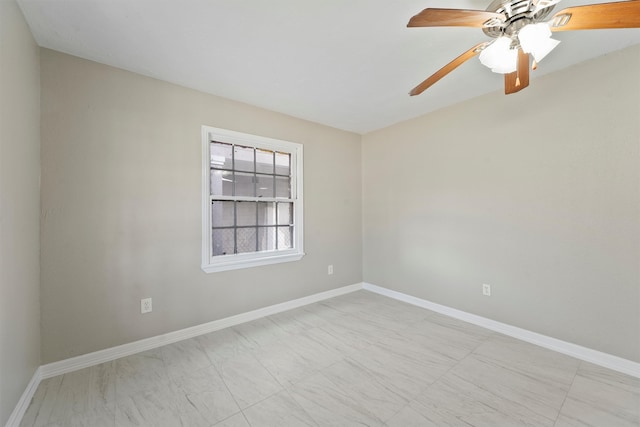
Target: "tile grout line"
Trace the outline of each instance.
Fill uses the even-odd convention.
[[[201,347],[203,352],[209,361],[211,366],[215,371],[222,382],[224,384],[225,388],[231,397],[238,408],[238,412],[237,412],[222,420],[218,420],[214,426],[235,415],[241,413],[247,422],[251,427],[251,425],[246,418],[234,394],[232,393],[218,368],[202,344],[194,337],[195,342]]]
[[[585,361],[579,361],[579,363],[576,369],[576,371],[573,377],[570,385],[568,388],[563,400],[562,404],[559,409],[558,412],[554,421],[554,426],[556,425],[564,407],[566,403],[567,399],[569,395],[580,370],[580,368],[584,362]]]
[[[421,405],[421,403],[416,400],[418,396],[433,386],[441,379],[445,376],[452,370],[456,367],[475,352],[475,350],[485,343],[491,335],[489,335],[482,341],[472,350],[462,358],[458,360],[450,367],[440,375],[435,378],[432,383],[420,389],[408,402],[408,403],[396,411],[393,416],[389,417],[389,419],[384,422],[385,427],[390,419],[391,420],[403,410],[411,405],[412,402],[415,402]]]
[[[243,413],[242,410],[243,411],[236,398],[229,388],[229,387],[224,378],[219,370],[219,369],[211,359],[207,352],[205,350],[205,353],[207,357],[212,363],[211,365],[214,369],[220,378],[225,387],[225,388],[231,397],[238,408],[238,412],[235,413],[224,419],[227,419],[237,414],[238,413]],[[221,422],[225,420],[221,420],[217,422],[215,423],[217,424]],[[247,422],[250,426],[250,424],[247,419]],[[244,413],[243,415],[244,418]]]

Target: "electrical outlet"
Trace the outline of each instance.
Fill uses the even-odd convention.
[[[146,299],[141,299],[141,313],[143,314],[147,313],[152,312],[152,298],[144,298]]]
[[[483,284],[482,287],[482,292],[484,296],[491,296],[491,285],[487,284]]]
[[[333,273],[333,265],[328,265],[328,275],[332,275]]]

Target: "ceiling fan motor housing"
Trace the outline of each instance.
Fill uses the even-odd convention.
[[[514,37],[520,29],[529,24],[541,22],[549,15],[554,8],[556,1],[550,0],[541,0],[535,3],[531,0],[495,0],[485,9],[488,11],[498,13],[505,16],[505,20],[492,19],[484,23],[483,31],[488,36],[494,38],[505,36],[512,38],[517,44],[517,37]]]

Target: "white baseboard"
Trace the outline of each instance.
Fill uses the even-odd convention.
[[[42,379],[41,373],[42,371],[41,367],[38,367],[35,372],[9,418],[5,426],[6,427],[19,427],[23,417]]]
[[[299,307],[362,289],[364,284],[358,283],[274,305],[229,317],[164,334],[90,353],[51,363],[41,366],[41,378],[44,379],[81,369],[173,343],[226,328]]]
[[[456,309],[368,283],[363,283],[363,289],[385,296],[430,310],[510,336],[560,353],[632,376],[640,378],[640,363],[635,362],[612,355],[564,341],[540,334]]]

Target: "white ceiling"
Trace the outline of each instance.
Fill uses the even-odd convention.
[[[475,57],[419,96],[409,98],[408,91],[431,74],[478,42],[488,39],[479,28],[405,28],[409,18],[426,7],[486,9],[491,0],[261,0],[17,0],[37,41],[42,46],[231,99],[346,130],[364,133],[489,92],[503,89],[503,77],[484,68]],[[535,79],[539,76],[640,42],[640,29],[561,32],[553,36],[563,42],[544,60],[533,74],[529,90],[536,90]],[[586,0],[563,0],[555,9],[595,2]]]

